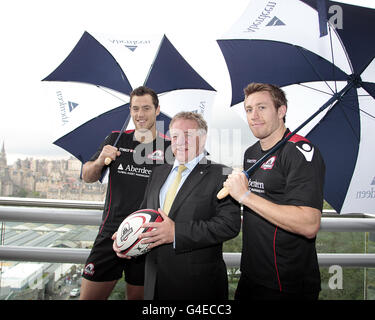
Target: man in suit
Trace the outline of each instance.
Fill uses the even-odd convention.
[[[146,255],[144,298],[149,299],[222,299],[228,299],[228,284],[226,267],[222,255],[222,243],[234,237],[239,233],[241,224],[239,204],[230,197],[218,201],[216,196],[226,178],[228,168],[220,164],[213,163],[204,156],[204,149],[207,133],[207,124],[200,114],[189,112],[181,112],[174,117],[170,124],[171,146],[175,158],[173,164],[162,165],[155,169],[150,176],[141,208],[158,208],[164,220],[160,223],[146,223],[143,227],[153,227],[155,230],[141,236],[144,243],[150,243],[151,251]],[[176,180],[180,180],[176,189],[174,198],[170,199],[171,190],[176,186]],[[118,250],[114,244],[114,249],[120,257],[125,257]]]

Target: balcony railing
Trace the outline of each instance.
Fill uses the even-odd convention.
[[[99,202],[77,201],[71,201],[16,198],[0,198],[0,221],[12,221],[42,223],[63,224],[86,225],[99,225],[101,221],[103,207],[103,203]],[[49,262],[70,263],[84,264],[90,251],[89,249],[66,248],[36,247],[14,246],[0,246],[0,260],[15,261]],[[359,215],[350,215],[340,216],[330,211],[325,211],[322,218],[320,231],[339,232],[368,232],[375,231],[375,217],[363,214]],[[321,267],[335,265],[339,265],[343,267],[375,267],[375,254],[347,253],[318,253],[318,262]],[[227,267],[239,267],[240,263],[241,253],[230,253],[226,252],[224,257]]]

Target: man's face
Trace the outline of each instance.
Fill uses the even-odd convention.
[[[249,95],[245,100],[245,110],[249,126],[252,132],[255,137],[261,140],[268,137],[283,125],[283,118],[286,112],[286,106],[282,106],[277,109],[276,108],[269,92],[265,91],[261,91]]]
[[[176,119],[172,124],[170,129],[171,143],[172,151],[179,163],[186,163],[190,161],[196,157],[203,152],[206,139],[206,133],[198,129],[198,125],[196,121],[192,120],[180,119]]]
[[[151,130],[152,132],[156,126],[156,118],[158,114],[159,116],[160,110],[159,106],[155,109],[152,99],[151,95],[146,94],[142,96],[133,96],[131,102],[130,113],[135,126],[136,130],[143,131]]]

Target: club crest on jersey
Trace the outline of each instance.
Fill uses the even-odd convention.
[[[155,150],[155,151],[147,156],[149,158],[147,159],[156,160],[163,160],[164,158],[164,152],[161,150]]]
[[[269,158],[266,162],[262,164],[261,169],[266,170],[270,170],[272,169],[274,165],[276,160],[276,156],[272,156],[274,157]]]

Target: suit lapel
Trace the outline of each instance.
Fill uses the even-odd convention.
[[[208,172],[207,168],[211,163],[204,157],[195,167],[192,172],[191,172],[178,192],[175,198],[169,213],[169,215],[171,218],[175,217],[177,211],[180,206],[190,194],[196,187],[196,186],[200,184],[204,177]]]

